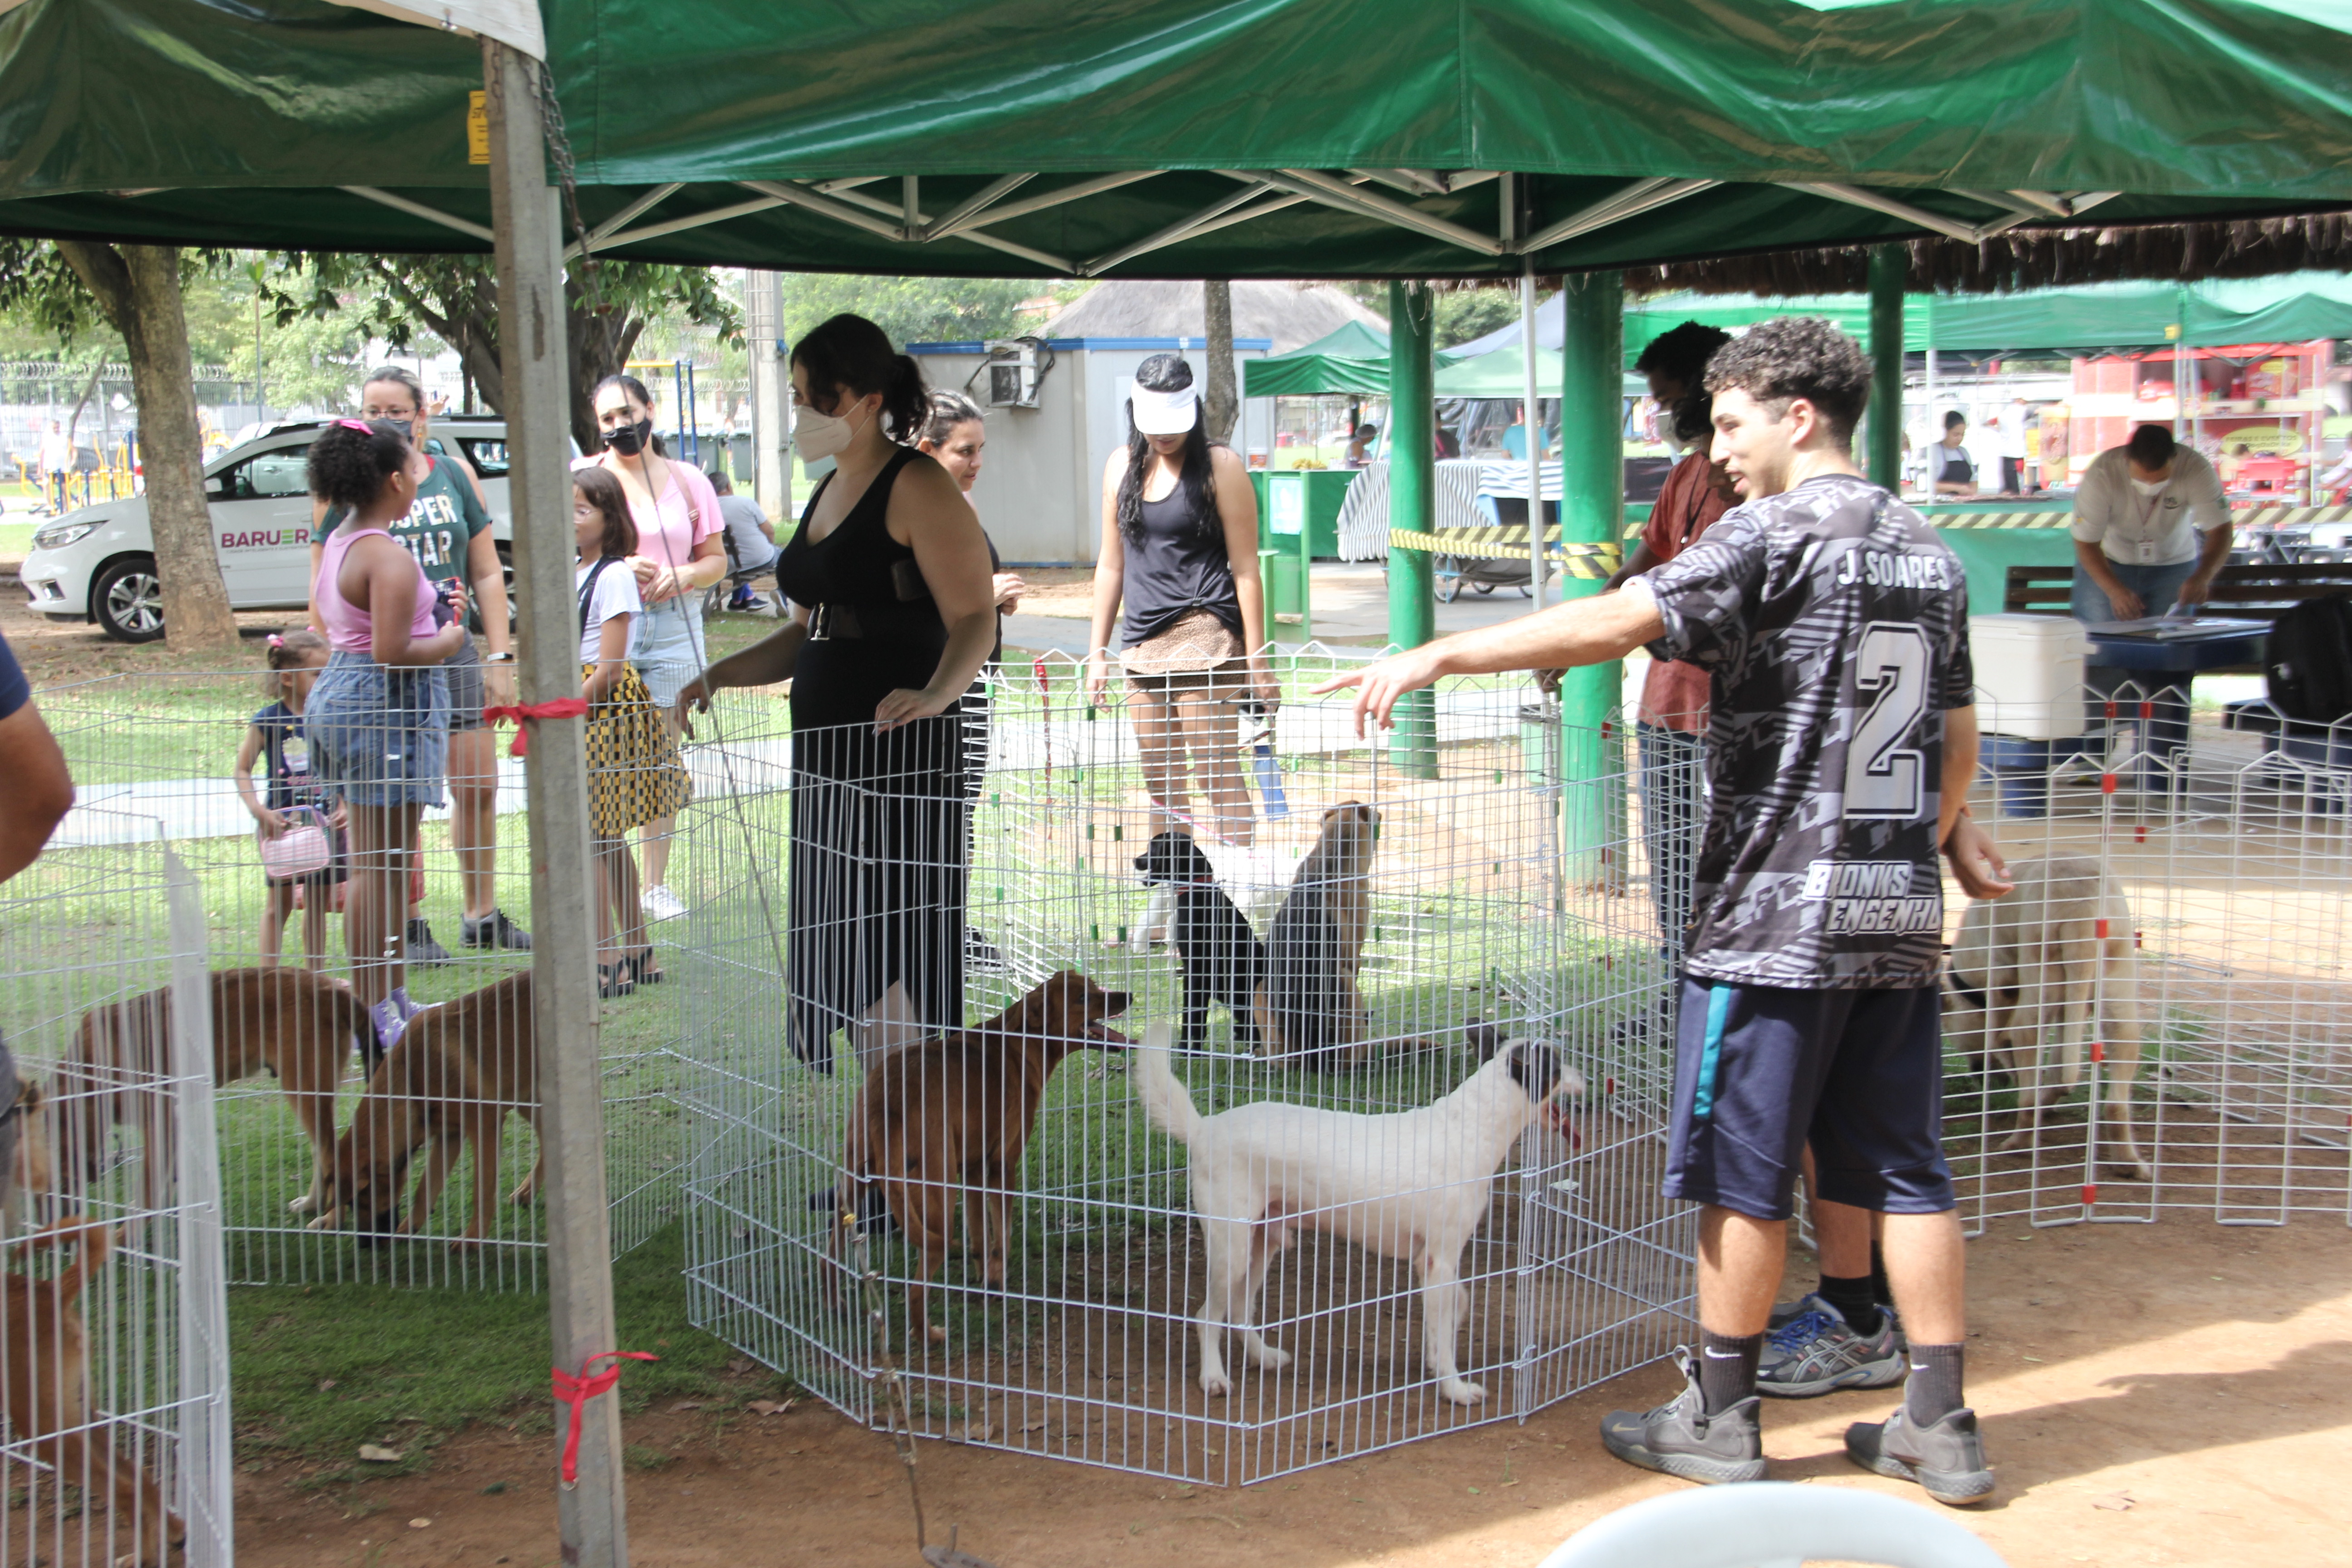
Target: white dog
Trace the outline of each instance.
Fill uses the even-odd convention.
[[[1415,1264],[1420,1273],[1425,1361],[1445,1399],[1465,1406],[1483,1400],[1486,1390],[1458,1375],[1454,1342],[1467,1289],[1458,1283],[1461,1253],[1486,1216],[1494,1173],[1522,1132],[1541,1116],[1572,1142],[1570,1105],[1584,1086],[1551,1045],[1510,1041],[1454,1092],[1428,1107],[1394,1114],[1361,1115],[1273,1101],[1253,1102],[1204,1118],[1171,1069],[1171,1026],[1153,1024],[1133,1068],[1137,1094],[1152,1123],[1188,1146],[1191,1203],[1203,1230],[1208,1285],[1196,1320],[1202,1355],[1201,1387],[1213,1396],[1232,1391],[1222,1352],[1225,1324],[1234,1326],[1254,1365],[1272,1371],[1289,1363],[1289,1354],[1268,1345],[1252,1324],[1272,1257],[1303,1226],[1330,1232],[1373,1252]]]
[[[2154,1177],[2136,1142],[2129,1100],[2143,1050],[2138,969],[2131,912],[2117,879],[2095,858],[2075,857],[2022,860],[2010,867],[2016,891],[1996,900],[1978,900],[1967,909],[1949,960],[1948,1030],[1970,1053],[1985,1052],[2015,1083],[2021,1102],[2019,1125],[1999,1147],[2009,1151],[2036,1143],[2046,1105],[2082,1081],[2088,1041],[2102,1046],[2107,1108],[2100,1131],[2123,1153],[2118,1164],[2141,1182]]]

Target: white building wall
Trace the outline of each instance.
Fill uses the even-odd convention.
[[[1004,562],[1025,565],[1091,564],[1098,554],[1101,478],[1113,452],[1124,445],[1127,427],[1124,401],[1135,370],[1149,355],[1178,349],[1171,340],[1054,341],[1055,363],[1040,384],[1038,408],[989,408],[987,445],[972,499],[982,524]],[[908,348],[934,388],[961,389],[985,360],[972,344],[912,344]],[[1238,449],[1271,446],[1270,413],[1262,400],[1245,400],[1232,443]],[[1204,351],[1200,340],[1189,340],[1181,350],[1202,370]],[[1265,348],[1236,344],[1236,358],[1260,357]],[[974,385],[971,395],[985,406],[984,382]]]

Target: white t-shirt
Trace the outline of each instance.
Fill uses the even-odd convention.
[[[2014,403],[2000,413],[1999,451],[2003,459],[2023,460],[2028,455],[2028,436],[2029,406],[2022,403]]]
[[[2101,544],[2109,561],[2133,565],[2169,565],[2192,562],[2200,552],[2196,533],[2230,526],[2230,516],[2220,479],[2210,459],[2185,446],[2175,447],[2168,480],[2156,498],[2143,497],[2131,482],[2127,447],[2103,451],[2088,467],[2076,493],[2072,534],[2077,542]]]
[[[43,436],[40,445],[40,459],[42,470],[47,473],[68,471],[73,468],[76,457],[75,447],[71,439],[61,432],[50,432]]]
[[[644,605],[635,575],[625,561],[614,561],[599,575],[587,612],[582,637],[581,657],[583,663],[596,662],[602,656],[602,630],[604,622],[618,615],[641,617]],[[591,569],[590,563],[583,563],[575,570],[575,597]],[[633,651],[641,625],[641,619],[632,620],[629,645]]]

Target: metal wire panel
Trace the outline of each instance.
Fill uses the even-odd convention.
[[[918,1431],[1105,1465],[1215,1481],[1250,1481],[1480,1421],[1516,1417],[1659,1354],[1673,1342],[1689,1296],[1688,1221],[1655,1197],[1670,1057],[1667,974],[1638,815],[1586,813],[1608,827],[1575,846],[1600,875],[1566,879],[1557,712],[1517,682],[1454,682],[1436,698],[1435,744],[1416,760],[1354,738],[1342,704],[1304,696],[1334,660],[1284,661],[1278,817],[1260,787],[1254,845],[1217,853],[1221,885],[1270,940],[1332,813],[1351,801],[1378,813],[1357,985],[1365,1017],[1340,1066],[1252,1049],[1222,1004],[1176,1074],[1203,1113],[1265,1104],[1389,1118],[1504,1081],[1516,1120],[1412,1135],[1404,1145],[1446,1167],[1391,1173],[1388,1200],[1401,1214],[1468,1192],[1474,1218],[1454,1232],[1459,1376],[1484,1394],[1474,1405],[1449,1400],[1423,1345],[1425,1247],[1391,1226],[1361,1245],[1332,1234],[1345,1204],[1308,1205],[1267,1267],[1256,1320],[1287,1366],[1254,1367],[1229,1343],[1233,1392],[1206,1394],[1192,1320],[1212,1286],[1187,1148],[1151,1125],[1137,1101],[1135,1053],[1065,1033],[1016,1167],[929,1184],[965,1214],[966,1251],[930,1278],[915,1248],[867,1225],[888,1352],[901,1361]],[[874,1202],[843,1179],[845,1139],[882,1048],[795,1030],[794,910],[856,928],[880,845],[793,859],[794,758],[779,707],[744,697],[720,715],[722,740],[698,752],[698,800],[682,826],[693,878],[688,1054],[689,1268],[697,1320],[864,1420],[876,1421],[877,1340],[841,1209]],[[912,910],[918,932],[889,937],[917,967],[947,942],[961,948],[964,1020],[983,1021],[1065,970],[1129,999],[1110,1025],[1132,1038],[1182,1016],[1184,978],[1136,867],[1157,826],[1132,729],[1117,710],[1088,711],[1070,665],[1043,660],[998,682],[971,806],[967,910]],[[1496,1057],[1517,1040],[1549,1045],[1582,1081],[1570,1142],[1542,1122]],[[985,1079],[952,1103],[916,1097],[886,1110],[922,1127],[990,1118]],[[970,1228],[993,1200],[1011,1213],[1000,1283]],[[1625,798],[1631,738],[1612,729],[1601,798]],[[836,880],[814,890],[786,886],[791,868]],[[1364,1124],[1328,1121],[1301,1133],[1310,1141]],[[908,1287],[929,1287],[922,1319],[909,1317]]]
[[[2114,731],[2036,747],[1990,741],[1973,809],[2031,878],[2055,865],[2063,876],[2021,887],[2009,913],[2023,922],[2012,1029],[1956,998],[1948,1005],[1947,1140],[1970,1227],[2012,1216],[2041,1224],[2148,1221],[2170,1211],[2206,1215],[2225,1224],[2279,1224],[2298,1214],[2352,1216],[2347,1198],[2347,1121],[2352,1121],[2352,983],[2347,983],[2346,889],[2352,882],[2346,803],[2352,798],[2352,734],[2285,735],[2266,708],[2232,714],[2248,730],[2165,720],[2158,694],[2126,687],[2112,701],[2092,700],[2093,728]],[[2068,938],[2065,879],[2079,891],[2085,868],[2108,879],[2097,909],[2083,908]],[[1948,900],[1958,972],[1971,967],[1969,914],[1957,896]],[[2103,930],[2115,952],[2102,963],[2092,950]],[[2076,730],[2028,720],[2019,729]],[[2035,1086],[2050,1098],[2035,1119]]]
[[[285,974],[316,973],[338,986],[349,980],[349,883],[301,887],[299,909],[276,908],[257,853],[254,818],[237,790],[234,766],[254,715],[273,699],[258,674],[247,672],[108,679],[40,693],[43,714],[66,752],[79,800],[40,864],[101,878],[160,833],[197,883],[215,974],[283,963]],[[317,1210],[291,1207],[310,1194],[317,1157],[288,1083],[259,1066],[216,1089],[227,1276],[232,1284],[341,1280],[499,1289],[539,1289],[544,1248],[538,1205],[509,1202],[531,1173],[539,1152],[523,1102],[502,1089],[503,1128],[491,1222],[475,1237],[475,1145],[464,1142],[415,1240],[364,1247],[348,1228],[310,1229]],[[680,1008],[675,988],[645,988],[606,1005],[602,1026],[614,1249],[617,1255],[636,1246],[677,1214],[678,1121],[670,1080]],[[448,805],[428,811],[405,893],[417,896],[393,921],[409,947],[408,991],[429,1011],[529,970],[529,954],[467,946],[461,937],[462,884]],[[489,859],[499,900],[527,925],[530,873],[523,770],[500,731],[495,743],[497,847]],[[331,1141],[350,1130],[368,1085],[352,1029],[331,997],[310,1002],[318,1049],[341,1042],[324,1118]],[[246,987],[220,993],[218,1024],[230,1037],[248,1038],[289,1001],[286,994]],[[140,991],[164,984],[169,963],[160,948],[148,960]],[[428,963],[420,938],[428,931],[447,958]],[[385,1102],[424,1108],[422,1093],[390,1092]],[[657,952],[678,927],[652,927]],[[311,925],[311,904],[329,904]]]
[[[232,1464],[220,1195],[205,1007],[205,922],[194,880],[162,844],[154,820],[116,817],[117,849],[104,859],[45,857],[0,890],[0,1026],[27,1096],[9,1116],[17,1155],[0,1184],[7,1191],[0,1258],[0,1396],[9,1425],[0,1447],[0,1484],[8,1497],[0,1566],[159,1561],[165,1541],[180,1542],[191,1564],[231,1562]],[[90,1050],[89,1018],[112,1021],[106,1050]],[[143,1004],[165,995],[176,1005],[168,1015]]]

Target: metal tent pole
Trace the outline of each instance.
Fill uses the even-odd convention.
[[[1884,244],[1872,247],[1869,259],[1869,349],[1873,363],[1873,384],[1868,416],[1866,467],[1871,481],[1900,493],[1904,342],[1904,288],[1907,268],[1907,248],[1900,244]]]
[[[1562,582],[1562,600],[1598,594],[1620,563],[1623,526],[1622,277],[1611,270],[1570,276],[1565,281],[1561,410],[1561,535],[1566,568]],[[1618,837],[1614,826],[1623,816],[1622,769],[1612,766],[1604,729],[1622,702],[1622,663],[1613,662],[1567,670],[1561,687],[1563,845],[1571,885],[1591,883],[1602,875],[1608,847]]]
[[[1527,481],[1530,594],[1536,609],[1541,609],[1546,600],[1540,477],[1541,422],[1539,416],[1537,357],[1535,280],[1532,258],[1526,262],[1521,279],[1520,303],[1523,362],[1523,426],[1528,467]]]
[[[615,1346],[604,1158],[584,721],[576,718],[538,721],[527,756],[536,1036],[553,1362],[572,1372]],[[510,483],[521,701],[529,705],[580,696],[569,479],[569,427],[562,223],[557,191],[549,184],[543,129],[532,81],[538,63],[509,45],[485,39],[484,58],[507,425],[513,458]],[[582,1568],[625,1568],[628,1562],[618,1401],[601,1397],[583,1407],[577,1484],[557,1493],[562,1562]],[[555,1438],[561,1444],[572,1412],[558,1402]]]
[[[1426,285],[1391,280],[1390,287],[1391,341],[1390,362],[1390,524],[1391,529],[1427,537],[1434,529],[1433,297]],[[1391,541],[1388,578],[1391,642],[1399,647],[1419,647],[1434,637],[1434,587],[1432,552],[1423,548],[1401,548]],[[1408,777],[1436,777],[1434,692],[1425,690],[1406,694],[1392,710],[1391,760]]]

